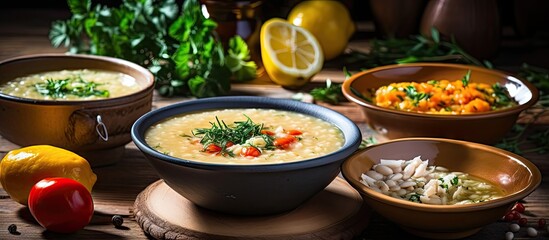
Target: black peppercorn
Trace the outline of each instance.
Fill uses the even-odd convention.
[[[16,234],[17,232],[17,225],[13,224],[10,224],[8,227],[8,232],[11,234]]]
[[[122,225],[124,221],[123,217],[119,215],[114,215],[112,218],[112,222],[115,227],[119,227],[122,226]]]

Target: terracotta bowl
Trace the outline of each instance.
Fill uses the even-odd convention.
[[[113,163],[122,156],[125,144],[131,142],[130,130],[133,123],[138,117],[151,110],[154,85],[154,77],[148,70],[138,65],[125,60],[108,57],[85,55],[47,54],[38,54],[18,57],[0,62],[0,84],[7,82],[16,78],[41,72],[84,68],[115,71],[127,74],[135,78],[142,87],[141,91],[120,97],[101,100],[67,101],[39,100],[17,97],[0,93],[0,135],[15,144],[22,146],[42,144],[48,144],[74,151],[87,159],[92,166],[99,166]]]
[[[294,209],[321,191],[332,182],[339,173],[342,162],[350,155],[358,149],[361,141],[361,133],[358,127],[353,122],[343,115],[330,109],[313,104],[287,99],[280,99],[250,96],[233,96],[201,99],[178,103],[154,110],[144,115],[136,121],[132,129],[132,137],[135,144],[143,153],[165,183],[181,195],[197,205],[209,209],[227,214],[250,215],[260,215],[280,213]],[[235,108],[259,108],[285,110],[309,115],[332,123],[341,130],[344,136],[344,144],[340,149],[326,155],[299,161],[281,163],[240,165],[236,164],[209,163],[178,158],[163,154],[147,144],[144,137],[146,131],[154,124],[173,116],[198,111]]]
[[[380,138],[384,140],[408,137],[439,137],[457,139],[489,144],[493,144],[502,139],[515,123],[520,113],[535,104],[539,97],[538,91],[531,83],[518,77],[500,71],[468,65],[439,63],[409,63],[411,64],[388,65],[356,73],[344,82],[342,86],[342,92],[347,99],[359,105],[364,112],[370,127],[377,132]],[[499,83],[509,91],[512,98],[519,104],[507,109],[482,113],[455,115],[447,115],[410,112],[380,107],[358,95],[391,83],[402,82],[426,82],[430,80],[440,80],[444,79],[452,81],[462,79],[467,70],[471,70],[471,82],[476,82],[492,84]]]
[[[541,174],[538,168],[530,161],[518,155],[490,146],[466,141],[437,138],[403,138],[371,146],[357,152],[347,159],[342,166],[342,174],[347,181],[362,194],[366,203],[381,215],[397,224],[405,230],[413,234],[421,237],[441,239],[451,239],[460,238],[472,235],[479,231],[482,227],[500,220],[513,205],[533,192],[541,184]],[[430,165],[442,166],[447,168],[451,171],[460,171],[486,180],[503,189],[504,196],[500,198],[477,203],[458,205],[433,205],[413,202],[389,196],[371,189],[360,181],[361,175],[369,170],[382,159],[393,159],[410,160],[419,155],[424,160],[428,159]]]

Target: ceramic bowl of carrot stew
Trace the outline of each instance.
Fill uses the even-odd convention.
[[[360,72],[353,75],[343,83],[342,90],[345,97],[360,106],[366,117],[368,125],[374,130],[381,139],[388,140],[406,137],[437,137],[457,139],[489,144],[493,144],[502,139],[515,123],[522,112],[535,104],[539,97],[539,92],[532,84],[521,78],[502,71],[469,65],[444,63],[412,63],[383,66]]]

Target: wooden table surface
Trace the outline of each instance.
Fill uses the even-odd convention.
[[[93,169],[98,178],[92,194],[95,206],[95,214],[90,224],[75,234],[63,235],[45,231],[33,219],[27,207],[21,205],[10,199],[8,194],[0,187],[0,239],[149,239],[134,219],[132,208],[137,195],[159,178],[133,143],[128,143],[122,160],[113,165]],[[68,12],[63,10],[19,9],[0,9],[0,61],[8,58],[27,54],[44,53],[63,53],[66,49],[56,49],[52,47],[47,36],[52,21],[67,18]],[[515,69],[523,62],[527,61],[532,64],[548,67],[548,63],[543,58],[549,51],[546,46],[541,49],[523,48],[522,42],[511,40],[502,45],[501,52],[493,62],[509,69]],[[415,237],[401,230],[394,224],[374,213],[371,217],[370,223],[356,239],[414,239]],[[549,219],[549,181],[544,177],[541,186],[523,201],[527,210],[524,216],[532,223],[541,218]],[[297,93],[263,81],[259,84],[241,84],[233,86],[233,94],[257,95],[288,98]],[[503,239],[508,225],[506,222],[499,221],[483,228],[480,232],[468,239]],[[329,106],[346,114],[357,123],[365,135],[371,134],[364,121],[364,117],[353,105]],[[310,86],[317,86],[329,78],[337,82],[343,80],[343,73],[340,68],[326,68],[314,78]],[[549,173],[549,153],[542,154],[530,153],[523,156],[536,164],[544,175]],[[154,95],[153,109],[176,102],[191,100],[183,98],[164,98]],[[0,158],[9,151],[19,147],[0,137]],[[354,37],[349,47],[367,49],[367,38]],[[115,214],[123,215],[125,222],[122,228],[115,228],[109,219]],[[547,129],[548,125],[538,123],[527,131],[529,133]],[[19,234],[11,234],[6,230],[10,224],[17,224]],[[534,239],[527,236],[524,229],[515,236],[525,239]],[[544,229],[536,239],[548,239],[549,235]],[[366,30],[373,25],[366,24]],[[357,36],[370,36],[366,34]]]

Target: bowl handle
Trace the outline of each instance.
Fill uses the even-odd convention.
[[[103,141],[107,142],[109,137],[108,132],[106,125],[102,122],[102,118],[100,114],[99,113],[96,117],[96,120],[97,124],[95,128],[98,134]]]

